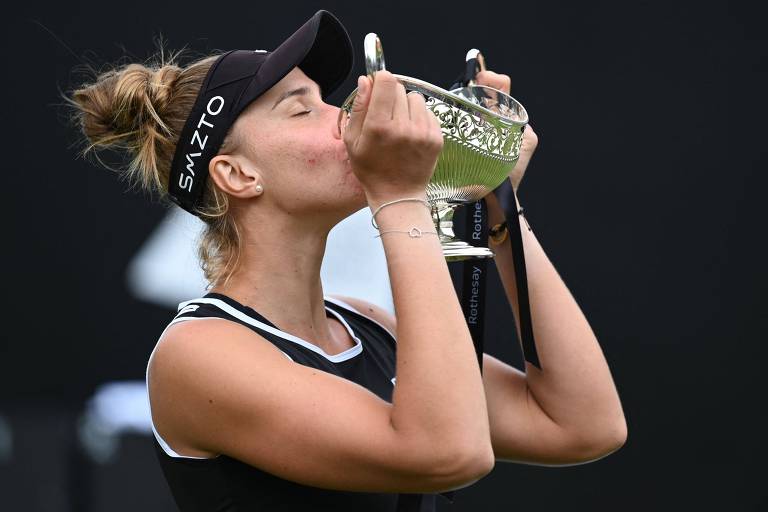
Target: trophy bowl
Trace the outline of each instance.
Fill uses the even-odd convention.
[[[509,175],[518,160],[524,129],[528,122],[528,115],[522,104],[503,92],[490,87],[472,84],[449,91],[415,78],[394,74],[408,92],[417,91],[425,97],[426,106],[439,120],[443,135],[444,143],[433,174],[426,188],[427,199],[431,206],[433,220],[447,261],[494,257],[492,251],[486,247],[471,245],[457,238],[453,231],[453,217],[455,209],[462,205],[476,202],[498,187]],[[381,42],[375,34],[367,34],[365,42],[366,67],[369,75],[385,68]],[[348,121],[357,89],[342,103],[338,127],[342,132]]]

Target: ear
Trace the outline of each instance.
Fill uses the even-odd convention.
[[[219,188],[223,191],[232,196],[245,199],[261,195],[263,187],[257,187],[263,182],[260,174],[252,162],[232,155],[217,155],[209,162],[209,174]]]

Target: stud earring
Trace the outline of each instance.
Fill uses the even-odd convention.
[[[263,190],[263,189],[262,185],[257,185],[255,188],[255,189],[257,193],[261,193]]]

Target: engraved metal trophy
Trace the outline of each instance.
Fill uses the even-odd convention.
[[[518,160],[524,130],[529,118],[524,107],[512,97],[491,87],[477,85],[471,82],[466,86],[449,91],[417,79],[400,75],[394,75],[404,86],[407,92],[416,91],[424,95],[428,107],[440,121],[444,139],[444,145],[426,191],[436,229],[447,261],[494,257],[492,251],[486,247],[473,246],[457,238],[453,231],[453,217],[455,209],[462,205],[476,202],[495,189],[506,179]],[[364,42],[366,68],[369,75],[386,68],[380,39],[373,33],[368,33]],[[356,90],[342,104],[338,126],[343,130],[349,118]],[[483,58],[474,49],[474,58]]]

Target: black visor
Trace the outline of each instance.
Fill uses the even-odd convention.
[[[324,99],[331,94],[347,77],[353,67],[353,52],[349,35],[338,19],[328,12],[320,10],[272,52],[260,50],[233,50],[220,56],[210,68],[179,138],[170,171],[168,191],[170,199],[187,211],[194,213],[202,197],[207,179],[209,162],[217,154],[230,127],[247,106],[278,82],[297,66],[311,79],[318,83]]]

